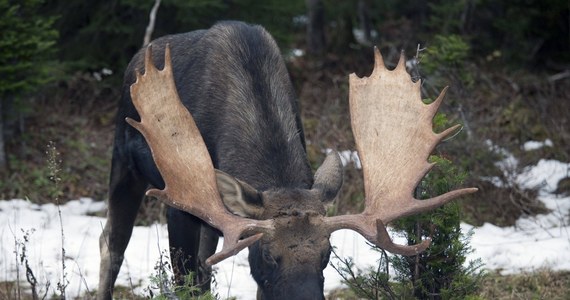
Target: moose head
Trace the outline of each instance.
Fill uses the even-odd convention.
[[[405,69],[405,60],[403,53],[395,70],[386,69],[380,52],[375,48],[375,67],[370,77],[358,78],[354,73],[349,76],[350,89],[349,93],[351,124],[363,170],[365,197],[365,210],[359,214],[327,217],[325,213],[325,204],[334,199],[342,183],[342,167],[338,154],[329,154],[314,176],[314,182],[311,189],[283,188],[258,191],[247,183],[215,169],[202,137],[190,113],[180,101],[173,79],[170,52],[167,45],[164,68],[159,71],[152,62],[151,47],[146,50],[144,74],[137,74],[136,82],[130,87],[132,100],[141,118],[140,123],[128,117],[127,122],[141,132],[151,149],[154,160],[165,183],[164,190],[152,189],[146,193],[160,199],[169,205],[198,217],[223,233],[224,241],[222,250],[208,258],[207,264],[212,265],[239,252],[246,247],[250,247],[250,269],[259,286],[258,297],[265,299],[323,299],[323,270],[327,265],[331,249],[329,238],[331,233],[340,229],[350,229],[359,233],[374,245],[396,254],[415,255],[426,249],[430,243],[429,238],[416,245],[398,245],[393,243],[386,229],[386,224],[398,218],[430,210],[464,194],[475,192],[475,188],[458,189],[427,200],[414,199],[413,192],[418,183],[434,165],[426,160],[438,142],[456,130],[457,125],[440,133],[434,133],[432,120],[445,94],[445,89],[432,104],[424,104],[421,100],[420,81],[413,82]]]

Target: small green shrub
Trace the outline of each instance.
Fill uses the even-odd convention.
[[[372,249],[380,253],[381,255],[376,268],[371,268],[361,269],[356,267],[351,257],[341,258],[333,249],[332,253],[333,259],[331,265],[338,273],[342,278],[343,283],[347,285],[355,296],[354,298],[377,299],[387,298],[394,299],[396,296],[393,286],[394,284],[390,282],[389,273],[389,260],[386,251],[371,244]]]
[[[402,230],[410,245],[417,244],[427,237],[431,237],[432,243],[428,249],[416,256],[408,257],[396,255],[390,260],[398,275],[398,281],[412,284],[415,298],[424,299],[463,299],[476,294],[482,275],[482,264],[480,260],[471,261],[465,267],[466,257],[472,250],[469,244],[470,233],[465,234],[461,232],[460,223],[460,207],[458,203],[451,202],[431,212],[401,219],[395,222],[396,228]],[[416,190],[416,199],[427,199],[450,191],[464,180],[465,174],[459,171],[449,160],[433,155],[429,160],[437,163],[438,167],[427,175]]]
[[[421,62],[420,66],[422,71],[429,75],[429,81],[432,81],[431,85],[437,87],[451,82],[452,86],[464,86],[469,87],[473,85],[474,81],[473,75],[469,71],[467,67],[467,60],[469,56],[470,47],[463,37],[458,35],[435,35],[427,44],[427,46],[421,58]]]

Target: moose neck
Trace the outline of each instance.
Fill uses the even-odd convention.
[[[275,188],[310,188],[312,184],[312,176],[310,168],[302,141],[301,131],[296,128],[295,120],[279,119],[279,115],[273,110],[273,119],[266,118],[246,120],[239,118],[242,123],[229,126],[230,130],[245,129],[237,134],[226,134],[217,141],[216,162],[218,168],[248,183],[260,191]],[[252,120],[256,123],[247,123]],[[267,114],[266,111],[259,114]],[[266,108],[271,109],[268,104]],[[247,130],[251,128],[256,130]]]
[[[312,175],[305,151],[303,133],[296,96],[283,59],[277,46],[265,31],[253,32],[249,30],[220,30],[208,32],[201,40],[204,49],[217,49],[204,53],[204,60],[194,63],[201,64],[204,71],[200,73],[202,85],[198,88],[203,97],[199,97],[200,101],[205,101],[194,115],[213,159],[215,167],[251,185],[260,191],[275,188],[310,188],[312,184]],[[226,56],[220,59],[220,52],[225,52]],[[259,38],[259,34],[266,35],[266,38]],[[211,127],[213,121],[216,125]]]

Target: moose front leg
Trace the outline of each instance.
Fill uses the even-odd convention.
[[[220,232],[204,223],[203,223],[201,228],[200,237],[200,246],[198,256],[198,266],[199,270],[196,279],[202,291],[207,291],[210,289],[212,273],[212,268],[206,262],[207,259],[215,253],[217,246],[219,238]]]
[[[192,284],[204,291],[210,290],[211,276],[211,267],[205,263],[206,259],[215,253],[219,235],[219,232],[206,224],[198,218],[188,213],[169,207],[168,212],[168,224],[170,251],[172,265],[176,281],[180,285],[187,284],[185,277],[192,272],[193,278]]]

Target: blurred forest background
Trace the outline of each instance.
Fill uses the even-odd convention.
[[[466,219],[475,225],[487,221],[502,225],[512,224],[520,215],[540,212],[541,208],[530,191],[519,189],[495,163],[501,156],[491,145],[503,147],[523,160],[522,167],[545,157],[569,161],[570,137],[568,119],[570,112],[570,3],[563,0],[517,0],[489,1],[485,0],[395,1],[269,0],[265,1],[237,0],[92,1],[88,0],[0,0],[0,199],[27,198],[40,204],[56,198],[71,199],[83,196],[106,200],[109,167],[115,117],[123,71],[132,56],[142,45],[149,22],[154,24],[152,37],[210,27],[218,20],[235,19],[263,25],[275,36],[285,56],[301,102],[310,158],[315,165],[324,157],[323,149],[354,150],[348,115],[347,75],[355,71],[359,76],[368,75],[372,68],[372,45],[378,45],[389,65],[396,63],[401,49],[407,52],[409,70],[416,79],[422,77],[424,98],[434,98],[445,85],[451,86],[440,123],[462,123],[464,130],[448,143],[438,147],[438,154],[453,161],[468,174],[467,183],[482,188],[475,201],[465,201]],[[358,184],[346,186],[336,209],[341,213],[359,210],[363,192]],[[550,139],[553,146],[530,152],[520,150],[525,141]],[[482,179],[497,176],[506,183],[500,188]],[[359,180],[359,171],[348,168],[345,176]],[[150,22],[149,15],[157,2],[154,21]],[[569,189],[567,180],[560,183],[561,191]]]
[[[373,65],[373,45],[379,47],[389,67],[395,66],[401,50],[406,50],[408,69],[414,79],[423,79],[422,92],[425,99],[434,99],[447,84],[450,88],[440,114],[435,121],[436,131],[451,124],[463,124],[463,131],[436,149],[438,156],[453,161],[458,173],[466,174],[464,186],[478,186],[481,192],[461,201],[461,219],[476,226],[488,222],[501,226],[510,226],[521,216],[542,213],[546,210],[536,198],[536,190],[522,189],[513,179],[521,169],[544,158],[570,162],[570,2],[566,0],[466,0],[410,1],[254,0],[109,0],[0,0],[0,199],[24,198],[36,203],[91,197],[97,200],[106,200],[116,113],[123,73],[131,57],[144,43],[145,35],[160,36],[210,27],[219,20],[233,19],[264,25],[278,41],[300,99],[310,161],[316,167],[323,160],[325,149],[354,150],[348,110],[348,74],[369,75]],[[360,171],[349,165],[345,171],[345,185],[333,213],[355,212],[362,209],[363,195]],[[148,199],[141,213],[140,225],[155,220],[160,204]],[[521,161],[501,170],[497,162],[505,158],[507,151]],[[547,141],[548,146],[527,152],[521,145],[533,141]],[[570,193],[570,177],[559,181],[557,193]],[[501,183],[491,182],[488,178],[497,178]]]

